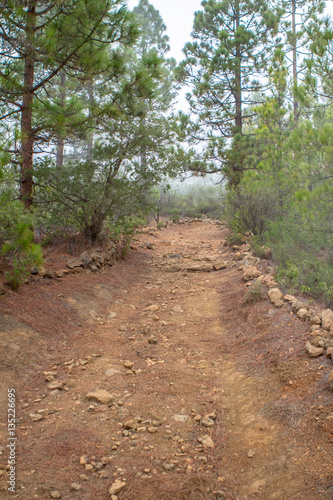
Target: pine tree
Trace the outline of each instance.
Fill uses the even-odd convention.
[[[280,26],[286,37],[286,41],[284,49],[289,57],[290,64],[292,69],[292,75],[293,89],[292,93],[294,121],[297,122],[300,116],[298,89],[299,83],[299,74],[302,70],[302,65],[304,58],[308,52],[308,44],[307,29],[309,26],[318,25],[318,15],[322,14],[324,7],[324,2],[321,0],[282,0],[282,5],[284,12],[282,16]]]
[[[1,103],[9,108],[0,117],[4,120],[12,120],[12,129],[19,123],[20,133],[20,147],[13,150],[14,160],[20,162],[20,195],[26,207],[30,208],[33,202],[33,157],[38,143],[47,142],[47,138],[43,137],[44,126],[37,121],[38,102],[45,97],[44,93],[62,71],[75,76],[81,73],[98,71],[98,64],[103,57],[105,44],[128,42],[133,39],[134,29],[129,16],[121,0],[63,0],[59,2],[55,0],[46,3],[42,0],[27,0],[23,2],[16,0],[0,0],[0,13],[2,20],[0,32],[0,40],[2,68],[0,74]]]
[[[241,153],[245,119],[249,116],[247,109],[255,103],[258,93],[262,87],[266,63],[278,28],[279,11],[271,9],[267,1],[263,0],[210,0],[202,2],[203,10],[196,13],[192,35],[194,42],[188,43],[184,49],[186,59],[180,67],[184,81],[193,88],[188,98],[191,106],[191,111],[197,118],[197,125],[194,129],[195,137],[200,140],[209,140],[213,150],[222,164],[222,170],[237,183],[244,167]],[[232,138],[233,140],[233,154],[226,152]]]
[[[170,50],[169,43],[169,38],[166,32],[166,27],[160,14],[148,0],[140,0],[139,4],[133,10],[141,31],[140,36],[136,44],[136,50],[142,55],[151,50],[156,50],[159,55],[163,56]]]

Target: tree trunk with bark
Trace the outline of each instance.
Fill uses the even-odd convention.
[[[297,98],[295,94],[297,87],[298,82],[297,65],[297,48],[296,25],[296,0],[292,0],[292,43],[293,65],[293,81],[294,93],[293,100],[294,118],[297,123],[299,115],[298,107],[298,103]]]
[[[63,137],[60,134],[57,139],[56,163],[56,168],[62,168],[64,159],[64,146],[65,142]],[[63,70],[60,73],[60,102],[61,106],[64,106],[65,102],[66,94],[65,90],[66,76]]]
[[[33,202],[33,141],[32,116],[33,96],[34,74],[34,66],[33,47],[35,36],[36,14],[35,5],[35,1],[30,1],[28,6],[26,32],[26,51],[24,61],[24,85],[22,102],[21,121],[21,165],[20,188],[20,196],[26,208],[29,210]]]

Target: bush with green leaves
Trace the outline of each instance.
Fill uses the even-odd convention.
[[[177,222],[180,220],[181,214],[181,209],[177,208],[172,208],[167,211],[169,217],[172,222]]]
[[[6,282],[15,290],[22,284],[24,283],[29,275],[32,266],[41,266],[43,262],[43,257],[41,249],[39,245],[33,243],[33,232],[30,224],[19,221],[12,229],[12,239],[3,244],[1,254],[10,256],[11,266],[12,268],[6,272]]]
[[[236,188],[229,191],[226,201],[225,214],[226,219],[230,226],[235,230],[242,233],[246,231],[250,231],[255,235],[262,235],[268,227],[269,223],[277,218],[281,212],[279,204],[278,194],[272,185],[262,183],[258,184],[254,183],[250,183],[247,185],[241,185]]]

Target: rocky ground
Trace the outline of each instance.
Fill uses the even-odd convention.
[[[294,500],[333,499],[333,394],[329,376],[332,370],[330,313],[318,304],[302,301],[279,290],[274,282],[270,261],[254,258],[248,244],[233,248],[224,246],[226,229],[215,222],[195,222],[171,225],[161,230],[147,229],[137,237],[125,260],[114,265],[99,253],[99,261],[86,254],[84,262],[71,261],[69,268],[78,269],[80,274],[62,271],[70,256],[48,257],[47,262],[53,269],[18,291],[1,296],[1,344],[0,498],[88,500],[92,499],[163,500],[237,499]],[[8,455],[7,388],[16,388],[16,493],[7,492]],[[257,303],[246,302],[254,295],[258,283],[262,283],[264,295]]]

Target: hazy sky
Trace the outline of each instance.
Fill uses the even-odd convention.
[[[189,40],[193,25],[194,16],[194,12],[201,9],[201,0],[149,0],[152,5],[159,11],[163,20],[167,27],[167,33],[170,39],[171,50],[170,55],[176,59],[179,63],[183,58],[182,49]],[[139,0],[127,0],[128,6],[131,9],[139,3]]]
[[[184,46],[190,39],[190,35],[193,27],[194,15],[195,11],[202,10],[201,0],[149,0],[152,5],[159,11],[163,20],[167,27],[167,33],[170,39],[170,56],[175,58],[179,63],[184,57],[182,50]],[[177,107],[181,109],[187,110],[188,106],[185,97],[186,89],[183,89],[180,93],[177,100],[178,102]],[[326,1],[326,12],[333,16],[333,0]],[[139,0],[127,0],[128,7],[131,9],[139,4]]]
[[[167,33],[170,39],[171,53],[169,54],[179,62],[183,59],[182,49],[186,43],[190,40],[190,34],[192,30],[194,17],[194,12],[202,9],[201,4],[201,0],[149,0],[152,5],[159,11],[167,27]],[[326,1],[327,11],[333,17],[333,1]],[[128,6],[131,9],[139,3],[139,0],[127,0]]]

